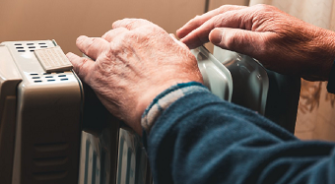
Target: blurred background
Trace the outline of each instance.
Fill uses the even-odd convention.
[[[55,39],[65,52],[74,52],[80,54],[75,45],[76,38],[80,35],[85,35],[94,37],[101,36],[110,29],[113,22],[120,19],[127,18],[142,18],[147,19],[157,24],[165,29],[168,33],[173,33],[194,16],[203,14],[209,7],[213,8],[225,4],[234,4],[247,5],[250,1],[242,0],[147,0],[55,0],[0,0],[0,41],[24,40]]]
[[[25,40],[34,40],[55,39],[65,52],[72,52],[81,54],[75,45],[76,38],[80,35],[85,35],[95,37],[100,36],[110,29],[113,22],[119,19],[128,18],[142,18],[147,19],[157,24],[165,29],[168,33],[173,33],[190,19],[205,12],[219,7],[224,4],[245,5],[253,5],[261,3],[275,6],[282,10],[307,22],[326,29],[335,30],[335,0],[220,0],[123,0],[121,1],[115,0],[5,0],[0,0],[0,42],[6,41]],[[302,139],[313,139],[330,140],[335,141],[335,95],[327,93],[326,86],[327,82],[310,82],[302,80],[302,84],[298,114],[295,134]],[[208,49],[213,50],[213,45],[207,44]]]

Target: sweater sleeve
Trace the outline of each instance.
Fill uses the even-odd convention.
[[[335,183],[335,156],[334,143],[313,141],[300,141],[291,134],[257,113],[219,99],[208,91],[205,87],[197,85],[197,91],[190,87],[177,97],[171,98],[170,103],[165,103],[164,109],[158,105],[159,113],[156,112],[154,118],[151,118],[150,129],[144,127],[143,139],[146,145],[155,184],[171,183],[180,184],[208,184],[225,183],[229,184],[236,183],[262,183],[266,184],[273,183],[281,184],[294,183]],[[169,90],[156,98],[153,104],[156,104],[174,90]],[[144,115],[145,119],[155,105],[151,105]]]

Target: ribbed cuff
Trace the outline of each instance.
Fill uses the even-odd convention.
[[[192,93],[204,91],[208,91],[208,89],[200,83],[196,82],[187,82],[189,83],[184,83],[178,84],[169,88],[157,96],[145,111],[143,115],[142,114],[141,125],[146,135],[148,135],[152,127],[157,119],[162,113],[165,109],[166,109],[173,103],[184,96]]]

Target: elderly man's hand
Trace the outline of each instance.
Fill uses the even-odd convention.
[[[226,5],[205,14],[201,16],[197,16],[177,31],[177,36],[187,45],[192,49],[209,41],[222,48],[249,55],[259,60],[266,67],[272,70],[285,74],[301,76],[310,80],[327,80],[329,76],[330,71],[335,55],[335,36],[334,32],[319,28],[304,22],[281,11],[274,7],[265,5],[258,5],[250,7]]]
[[[91,86],[99,98],[108,110],[113,114],[123,120],[138,133],[141,134],[140,118],[145,109],[157,95],[174,84],[192,81],[202,82],[202,78],[195,58],[186,46],[183,46],[174,41],[163,29],[152,23],[145,20],[131,19],[124,19],[113,24],[113,29],[108,32],[100,38],[91,38],[84,36],[80,36],[77,40],[77,45],[79,49],[93,60],[80,57],[69,52],[67,56],[74,65],[74,69],[81,79]]]

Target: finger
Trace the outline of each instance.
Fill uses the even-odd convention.
[[[116,39],[114,38],[126,32],[129,32],[129,30],[123,27],[118,27],[120,28],[112,29],[110,30],[103,35],[102,38],[108,41],[108,42],[112,42],[112,40]]]
[[[173,34],[169,34],[169,35],[177,44],[185,49],[188,49],[188,47],[183,43],[178,40],[177,39],[175,35]]]
[[[195,48],[209,41],[208,37],[210,32],[215,28],[221,27],[240,28],[250,27],[245,25],[251,23],[247,21],[246,21],[243,15],[245,15],[246,11],[240,10],[242,11],[229,11],[225,13],[213,17],[202,25],[201,26],[194,30],[182,39],[180,40],[184,43],[191,49]]]
[[[272,36],[275,36],[275,33],[267,32],[255,32],[247,30],[238,29],[230,28],[217,28],[213,30],[212,30],[209,36],[210,41],[215,45],[220,47],[224,49],[230,50],[257,58],[263,54],[266,49],[266,41],[264,41]]]
[[[74,70],[80,78],[86,82],[88,84],[89,84],[88,75],[93,69],[95,62],[91,60],[88,58],[80,57],[70,52],[66,54],[66,55],[72,64],[73,64]]]
[[[77,43],[76,41],[77,46],[81,52],[82,52],[86,55],[94,60],[96,60],[101,53],[105,51],[109,48],[109,41],[108,43],[105,39],[99,38],[92,38],[85,36],[81,36],[77,38]]]
[[[189,21],[184,26],[179,29],[178,29],[176,33],[179,38],[183,38],[184,37],[195,29],[197,28],[213,17],[226,12],[229,11],[236,10],[240,10],[246,8],[246,6],[225,5],[224,5],[219,8],[216,9],[208,12],[200,16],[197,16]]]
[[[153,25],[154,24],[146,20],[142,19],[122,19],[124,20],[119,20],[113,23],[112,28],[114,29],[118,28],[123,27],[129,30],[132,30],[138,28],[142,26],[151,25]]]

